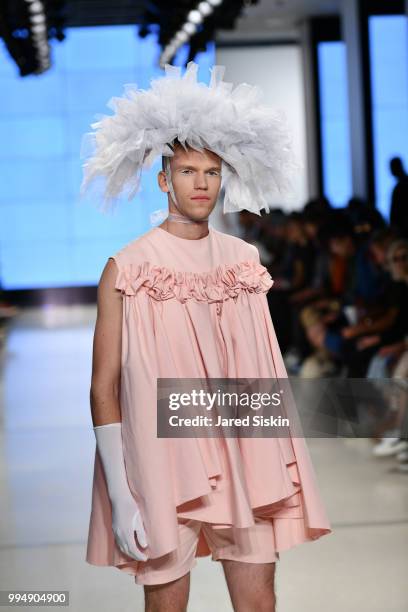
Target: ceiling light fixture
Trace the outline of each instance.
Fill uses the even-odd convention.
[[[180,46],[188,41],[190,37],[197,33],[199,25],[203,23],[204,19],[213,13],[214,8],[220,6],[224,0],[208,0],[199,2],[196,9],[190,10],[186,17],[186,21],[180,29],[175,35],[172,41],[166,45],[160,57],[159,61],[160,67],[164,69],[166,63],[168,63],[174,56]]]
[[[47,29],[46,15],[44,3],[39,0],[25,0],[29,14],[30,28],[30,32],[39,66],[36,73],[42,73],[50,67],[50,50],[48,42]]]

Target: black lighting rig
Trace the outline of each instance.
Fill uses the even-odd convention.
[[[19,70],[20,76],[25,76],[43,73],[51,67],[51,57],[49,41],[52,37],[62,42],[65,37],[63,30],[65,19],[64,13],[65,9],[65,0],[0,0],[0,35],[10,55],[15,62]]]
[[[159,36],[158,41],[161,47],[160,65],[163,67],[165,63],[171,63],[179,48],[185,44],[189,44],[189,54],[186,62],[192,61],[199,52],[206,50],[207,43],[214,40],[217,29],[233,30],[237,19],[247,7],[258,4],[259,0],[209,0],[205,1],[191,0],[177,0],[173,2],[166,0],[152,0],[147,3],[146,10],[142,18],[144,23],[142,35],[149,31],[149,24],[157,24],[159,28]]]
[[[50,39],[61,41],[65,38],[64,29],[70,27],[133,24],[138,25],[138,35],[142,38],[152,33],[158,36],[161,53],[159,60],[161,67],[166,63],[171,63],[180,47],[186,44],[190,45],[187,62],[193,60],[198,53],[206,50],[207,43],[214,40],[218,29],[233,30],[237,19],[247,7],[257,4],[259,0],[124,0],[0,0],[0,36],[19,70],[20,76],[43,73],[52,66]]]

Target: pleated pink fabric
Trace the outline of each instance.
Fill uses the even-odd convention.
[[[129,486],[140,507],[149,545],[145,551],[149,558],[157,558],[178,548],[177,517],[191,518],[212,523],[217,527],[245,528],[254,525],[254,517],[269,518],[273,523],[273,540],[269,546],[279,552],[330,533],[331,529],[321,497],[306,442],[301,437],[246,438],[157,438],[157,378],[286,378],[287,374],[276,337],[268,306],[266,295],[273,282],[266,268],[261,265],[257,248],[240,239],[210,227],[208,235],[198,240],[180,238],[156,226],[139,238],[129,243],[113,256],[118,269],[116,287],[123,295],[121,403],[124,454]],[[139,562],[125,555],[116,545],[111,525],[111,508],[100,458],[96,450],[86,562],[94,565],[113,566],[132,575],[137,575]],[[210,551],[201,531],[196,556],[208,556]]]

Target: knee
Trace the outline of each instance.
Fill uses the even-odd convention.
[[[256,610],[256,612],[275,612],[276,608],[276,600],[274,594],[269,591],[262,595],[251,597],[248,601],[244,602],[235,609],[234,612],[248,612],[248,610]]]
[[[145,600],[145,612],[187,612],[187,608],[189,597],[190,575],[189,573],[178,579],[167,583],[145,586],[144,588]]]
[[[262,587],[249,591],[239,593],[241,594],[236,594],[235,601],[234,612],[248,612],[248,610],[256,610],[256,612],[275,612],[276,602],[276,598],[274,584],[270,582],[262,584]]]
[[[276,601],[274,596],[272,596],[256,604],[256,608],[257,612],[275,612],[276,608]]]

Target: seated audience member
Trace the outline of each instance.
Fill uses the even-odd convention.
[[[353,225],[353,230],[355,234],[359,236],[370,235],[375,231],[386,227],[386,222],[378,209],[370,205],[365,199],[354,196],[349,200],[345,210],[347,213]]]
[[[379,391],[387,395],[389,409],[385,419],[379,422],[376,434],[377,442],[372,450],[375,457],[386,457],[395,456],[397,463],[397,470],[408,474],[408,336],[403,339],[400,343],[381,348],[370,364],[370,374],[375,375],[376,371],[375,362],[379,359],[385,359],[387,364],[385,376],[391,376],[392,384],[390,391],[387,384],[383,390],[377,380]]]
[[[356,377],[364,376],[370,359],[375,349],[357,346],[356,342],[359,337],[372,332],[383,332],[391,326],[397,313],[396,307],[392,304],[383,304],[381,309],[378,305],[380,298],[384,301],[384,275],[382,270],[375,266],[366,243],[357,246],[355,239],[346,224],[339,223],[330,233],[328,241],[331,254],[337,259],[337,267],[334,285],[339,293],[336,300],[331,299],[320,300],[308,307],[320,313],[320,321],[308,329],[308,338],[315,350],[325,349],[333,359],[343,363],[347,366],[349,376]]]
[[[290,302],[290,298],[293,293],[310,285],[313,276],[315,253],[315,246],[309,239],[304,228],[303,215],[297,211],[287,217],[285,228],[285,243],[282,247],[282,254],[279,265],[274,265],[271,271],[274,281],[273,291],[269,292],[268,297],[269,308],[274,321],[279,343],[284,354],[293,342],[293,314]]]
[[[275,277],[275,288],[289,289],[295,291],[308,286],[312,279],[315,254],[315,248],[313,243],[309,239],[304,227],[304,223],[302,213],[298,212],[293,212],[288,216],[286,226],[286,247],[285,256],[281,266],[281,277]]]
[[[391,273],[392,281],[388,287],[387,296],[389,311],[393,313],[390,324],[386,329],[375,334],[371,333],[361,338],[357,344],[357,348],[374,347],[382,346],[381,355],[394,355],[399,356],[401,349],[404,345],[404,339],[408,332],[408,240],[401,239],[394,242],[390,245],[387,256],[388,265]]]

